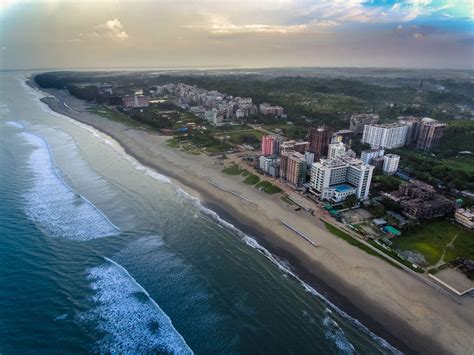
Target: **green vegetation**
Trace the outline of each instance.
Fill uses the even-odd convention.
[[[375,191],[382,192],[386,192],[398,190],[399,186],[404,181],[395,176],[379,175],[374,175],[372,179],[372,190]]]
[[[253,174],[249,173],[248,174],[244,180],[243,179],[243,183],[247,184],[248,185],[254,185],[258,183],[259,183],[260,179],[259,177]]]
[[[175,138],[171,138],[166,141],[167,145],[173,148],[179,148],[180,146],[179,140],[178,140]]]
[[[230,142],[234,144],[248,144],[256,147],[260,147],[261,138],[264,134],[263,132],[249,128],[251,129],[247,129],[240,131],[236,130],[229,132],[222,133],[216,134],[216,138],[223,138]]]
[[[436,186],[440,184],[444,185],[449,189],[470,190],[474,190],[474,166],[468,162],[470,161],[474,162],[474,158],[465,157],[461,159],[453,158],[444,160],[436,158],[429,154],[418,151],[408,148],[404,148],[393,151],[401,156],[400,163],[400,168],[416,178]],[[454,168],[456,165],[461,169]]]
[[[429,265],[434,265],[440,260],[444,252],[444,261],[450,261],[458,257],[468,257],[474,260],[474,233],[466,230],[458,225],[453,224],[447,220],[440,220],[438,221],[428,222],[422,226],[419,230],[393,239],[393,248],[400,250],[410,250],[415,251],[423,255]],[[448,246],[453,241],[452,245]]]
[[[139,127],[140,125],[129,116],[123,113],[108,108],[104,106],[92,106],[87,108],[87,111],[91,112],[106,118],[113,121],[122,123],[128,126],[133,127]]]
[[[267,181],[260,181],[255,187],[263,191],[268,194],[274,194],[282,192],[282,190],[278,187]]]
[[[224,173],[228,175],[240,175],[243,171],[240,167],[240,166],[236,164],[233,164],[229,166],[224,168],[222,171]]]

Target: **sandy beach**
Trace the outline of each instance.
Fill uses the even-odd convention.
[[[241,177],[229,176],[221,173],[222,167],[215,158],[204,155],[191,155],[169,146],[165,143],[170,137],[155,134],[104,118],[86,111],[85,103],[71,96],[66,91],[48,90],[49,94],[57,97],[43,99],[53,110],[96,128],[116,140],[126,152],[142,163],[169,177],[191,194],[199,198],[208,207],[249,235],[253,236],[273,253],[283,259],[288,260],[300,278],[312,286],[346,312],[362,322],[371,330],[404,352],[411,353],[439,353],[474,354],[474,298],[468,296],[455,300],[437,291],[406,272],[396,268],[381,259],[366,253],[329,233],[318,218],[303,211],[296,211],[287,207],[278,195],[270,196],[252,186],[242,184]],[[282,221],[288,222],[320,247],[315,247],[283,225]]]

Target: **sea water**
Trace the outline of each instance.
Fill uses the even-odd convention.
[[[44,95],[25,85],[26,72],[3,73],[1,75],[0,123],[0,354],[22,353],[151,352],[184,354],[195,353],[322,353],[326,354],[393,353],[397,350],[346,313],[336,307],[317,290],[302,282],[287,263],[269,252],[251,236],[244,233],[171,182],[168,178],[138,163],[110,138],[90,127],[53,112],[38,100]]]

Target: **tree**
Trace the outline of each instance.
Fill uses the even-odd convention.
[[[352,195],[347,196],[343,204],[344,208],[350,208],[356,205],[357,201],[357,199],[356,195],[352,194]]]

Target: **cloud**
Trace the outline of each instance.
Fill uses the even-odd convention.
[[[240,34],[289,34],[300,33],[306,31],[310,31],[318,28],[321,29],[329,28],[337,25],[338,23],[332,20],[313,20],[307,23],[301,24],[265,24],[261,23],[239,24],[235,24],[226,17],[220,15],[208,13],[201,13],[205,19],[202,24],[182,26],[186,29],[205,31],[217,35]]]
[[[78,37],[67,40],[71,43],[75,43],[82,42],[83,40],[100,39],[105,39],[110,40],[123,41],[128,40],[129,36],[125,30],[124,27],[118,19],[116,18],[108,20],[104,23],[95,25],[91,31],[83,33],[79,33]]]
[[[126,40],[129,36],[125,31],[123,26],[117,18],[112,19],[114,20],[108,20],[103,24],[95,25],[93,33],[99,37],[108,38],[114,38],[120,40]]]

